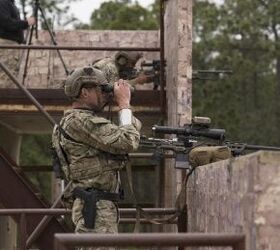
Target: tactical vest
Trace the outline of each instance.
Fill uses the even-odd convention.
[[[94,67],[102,71],[106,78],[108,82],[113,83],[119,80],[120,76],[119,75],[119,69],[113,58],[103,58],[105,59],[98,60],[93,63],[93,67]]]
[[[71,120],[76,118],[70,114],[62,119],[60,127],[56,126],[53,133],[53,145],[56,151],[61,163],[62,170],[67,180],[79,181],[87,179],[92,179],[108,171],[116,171],[122,169],[126,165],[127,161],[127,156],[123,155],[116,155],[100,150],[97,145],[89,145],[83,142],[81,138],[76,134],[70,134],[67,130],[67,124],[71,122]],[[109,123],[106,119],[98,117],[94,117],[93,119],[96,124],[101,123]]]

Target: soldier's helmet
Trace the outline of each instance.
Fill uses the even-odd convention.
[[[64,87],[64,91],[67,97],[73,98],[78,97],[78,96],[80,92],[81,88],[86,86],[89,87],[93,86],[92,87],[100,85],[106,85],[107,81],[105,77],[101,71],[95,68],[90,66],[85,66],[87,67],[78,68],[73,71],[68,77],[66,80]]]
[[[140,58],[143,57],[143,53],[134,51],[120,51],[115,54],[115,59],[118,65],[121,66],[125,66],[129,63],[130,64],[135,65]]]

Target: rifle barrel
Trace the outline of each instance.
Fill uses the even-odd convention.
[[[269,146],[257,145],[253,145],[241,143],[234,143],[226,142],[225,145],[229,147],[231,150],[233,155],[236,156],[241,154],[246,150],[253,150],[258,151],[256,150],[274,151],[280,151],[280,147]]]
[[[278,147],[269,146],[253,145],[245,145],[245,149],[250,150],[263,150],[276,151],[280,151],[280,148]]]
[[[231,74],[234,72],[231,70],[194,70],[194,73],[200,73],[204,74],[202,73],[209,74]]]

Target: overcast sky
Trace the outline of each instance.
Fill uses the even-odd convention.
[[[99,8],[100,4],[110,0],[81,0],[74,3],[71,3],[70,9],[70,13],[74,14],[78,19],[85,23],[89,23],[91,13],[92,13],[94,9]],[[146,7],[154,2],[154,0],[138,0],[139,4],[145,7]]]

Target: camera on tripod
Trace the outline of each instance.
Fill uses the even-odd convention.
[[[28,32],[27,37],[28,40],[27,45],[31,45],[34,32],[35,32],[36,39],[38,39],[38,13],[40,12],[43,22],[44,26],[48,32],[50,36],[52,43],[52,44],[56,46],[57,44],[54,33],[51,29],[47,19],[44,11],[40,3],[40,0],[34,0],[33,7],[33,16],[35,17],[36,21],[35,25],[32,26],[30,32]],[[25,61],[22,84],[24,85],[24,82],[26,78],[27,74],[27,67],[29,58],[30,50],[31,49],[28,49]],[[61,54],[59,50],[57,48],[57,52],[60,59],[64,68],[66,76],[69,75],[69,70],[68,70]]]

